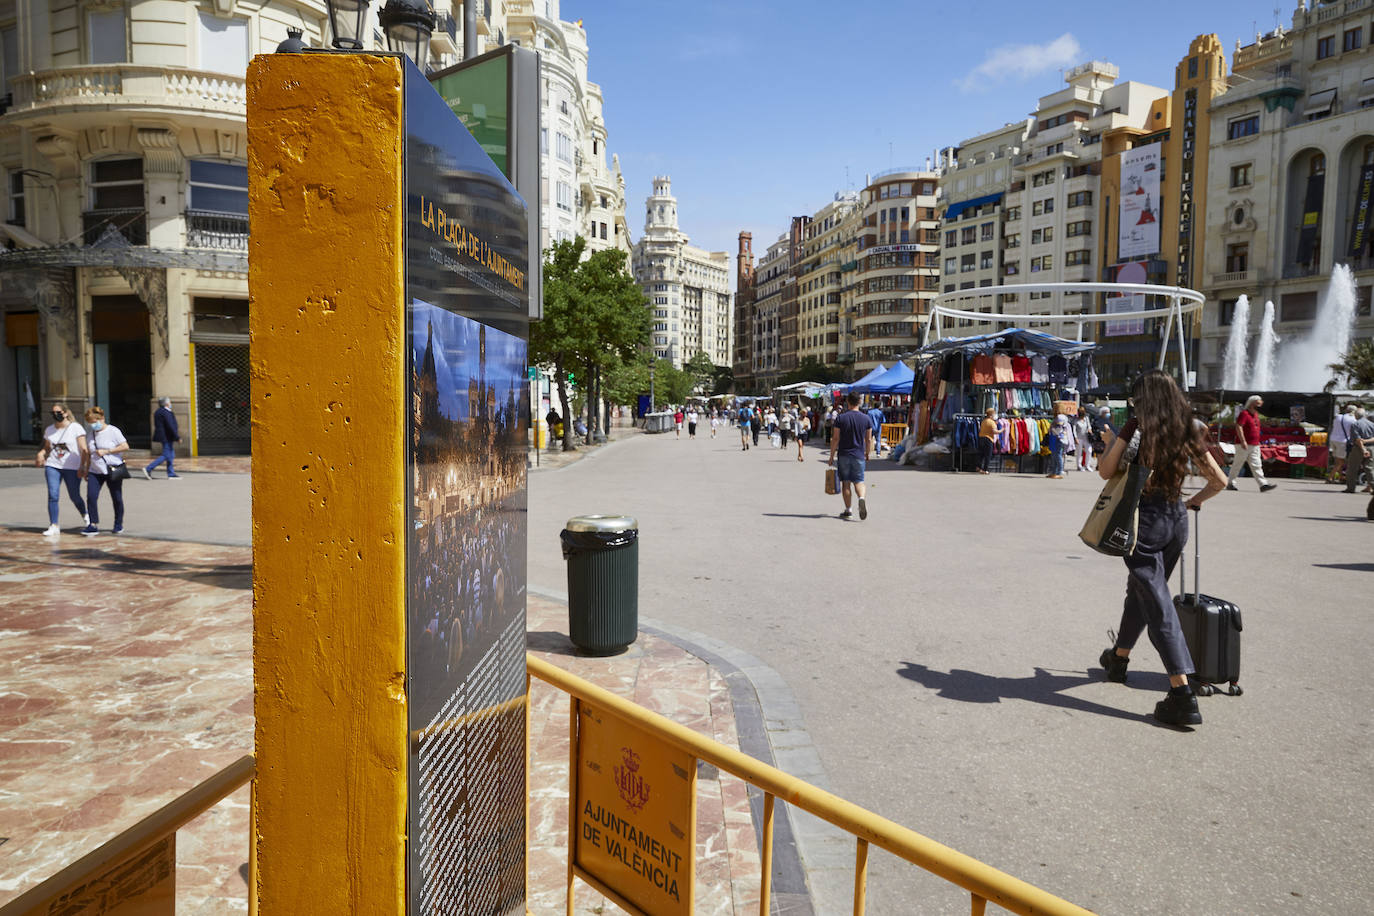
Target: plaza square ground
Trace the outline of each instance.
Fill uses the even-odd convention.
[[[1203,725],[1190,732],[1157,727],[1148,715],[1166,685],[1154,651],[1142,638],[1127,686],[1103,683],[1095,662],[1120,614],[1124,567],[1083,547],[1075,535],[1101,481],[1072,471],[1061,482],[1030,475],[951,475],[871,464],[868,521],[840,521],[838,499],[822,493],[823,452],[742,451],[730,429],[716,439],[633,435],[566,467],[552,461],[530,475],[530,584],[554,596],[565,587],[557,532],[573,514],[625,513],[640,519],[640,614],[762,660],[784,687],[758,691],[778,762],[798,775],[1047,890],[1103,913],[1348,913],[1374,897],[1369,809],[1374,787],[1370,732],[1373,687],[1365,672],[1374,566],[1374,524],[1363,521],[1365,498],[1313,480],[1286,480],[1262,496],[1250,481],[1210,502],[1202,513],[1203,591],[1235,601],[1245,612],[1243,696],[1202,699]],[[248,475],[191,473],[180,483],[129,481],[128,534],[241,547],[248,542]],[[889,856],[875,854],[870,866],[869,913],[967,912],[967,898]],[[802,815],[793,817],[817,913],[847,912],[854,848]],[[39,471],[0,470],[0,520],[12,536],[41,539],[45,495]],[[183,580],[214,585],[214,550],[166,556]],[[88,597],[95,582],[73,566],[62,581]],[[223,663],[243,674],[246,634]],[[64,548],[96,548],[69,532]],[[229,574],[243,576],[241,556]]]

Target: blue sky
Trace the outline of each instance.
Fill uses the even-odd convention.
[[[717,0],[678,4],[655,0],[562,0],[562,19],[583,19],[590,46],[590,79],[603,85],[610,152],[619,154],[627,185],[627,216],[633,239],[643,234],[643,205],[655,174],[671,175],[682,227],[696,245],[735,254],[738,231],[751,230],[757,254],[785,230],[790,215],[813,213],[844,188],[862,188],[865,174],[905,165],[922,166],[933,150],[1028,116],[1039,97],[1062,88],[1061,70],[1098,58],[1120,66],[1121,78],[1172,89],[1173,69],[1197,34],[1217,33],[1230,61],[1237,38],[1250,44],[1256,30],[1271,31],[1277,20],[1289,28],[1296,0],[1171,0],[1124,4],[982,0],[938,3],[798,0],[789,3]]]

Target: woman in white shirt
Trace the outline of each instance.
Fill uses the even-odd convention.
[[[99,534],[98,503],[102,487],[108,486],[114,510],[113,533],[118,534],[123,530],[124,507],[122,485],[128,474],[122,454],[130,447],[120,428],[106,423],[103,409],[93,405],[85,411],[85,418],[90,430],[90,456],[87,480],[87,500],[89,508],[89,522],[82,532],[86,537]]]
[[[83,527],[89,524],[86,507],[80,492],[80,479],[86,476],[89,456],[84,428],[75,422],[64,404],[54,404],[51,411],[53,423],[46,428],[42,448],[36,453],[35,466],[44,467],[47,485],[50,526],[44,532],[45,537],[57,536],[61,532],[58,524],[60,493],[64,483],[71,500],[83,518]]]

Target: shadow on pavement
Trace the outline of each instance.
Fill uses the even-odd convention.
[[[775,513],[768,512],[760,514],[766,517],[778,517],[791,518],[814,519],[830,519],[837,518],[837,514],[829,513],[806,514],[794,513]]]
[[[555,631],[526,631],[526,648],[529,650],[574,657],[580,654],[566,633]]]
[[[1144,714],[1130,712],[1071,696],[1061,693],[1072,688],[1100,682],[1099,678],[1088,675],[1060,675],[1036,666],[1034,676],[1022,678],[997,677],[958,669],[944,673],[916,663],[904,662],[896,674],[937,692],[939,697],[973,703],[999,703],[1004,699],[1019,699],[1067,709],[1135,721],[1147,719]],[[1161,679],[1163,686],[1159,689],[1167,689],[1167,679]]]
[[[39,565],[162,578],[177,578],[190,582],[224,588],[248,590],[252,588],[252,564],[216,565],[200,567],[189,564],[110,554],[96,549],[58,549],[53,551],[54,560],[38,560],[28,557],[0,554],[0,563],[6,562],[25,565]]]
[[[1294,520],[1328,521],[1337,522],[1361,522],[1368,521],[1364,516],[1337,516],[1313,517],[1291,516],[1290,518]]]
[[[1353,571],[1368,572],[1374,572],[1374,563],[1318,563],[1312,565],[1319,568],[1327,568]]]

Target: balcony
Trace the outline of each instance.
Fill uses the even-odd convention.
[[[446,12],[438,16],[436,27],[431,38],[431,49],[441,54],[457,54],[459,49],[458,37],[458,26],[454,16],[451,12]]]
[[[1211,286],[1215,287],[1224,286],[1250,286],[1258,282],[1257,271],[1248,269],[1237,271],[1231,271],[1214,274],[1211,281]]]
[[[147,230],[146,211],[140,207],[127,209],[111,209],[91,210],[83,213],[83,245],[93,246],[109,228],[121,236],[131,245],[142,246],[147,244]]]
[[[248,243],[248,218],[246,214],[214,211],[187,210],[185,214],[186,224],[186,248],[206,248],[247,252]]]
[[[113,107],[124,109],[174,110],[183,115],[201,113],[230,117],[240,121],[246,116],[245,79],[220,73],[126,63],[78,66],[34,72],[11,78],[13,102],[7,113],[9,119],[48,117],[57,114],[87,113],[108,124],[108,111]]]

